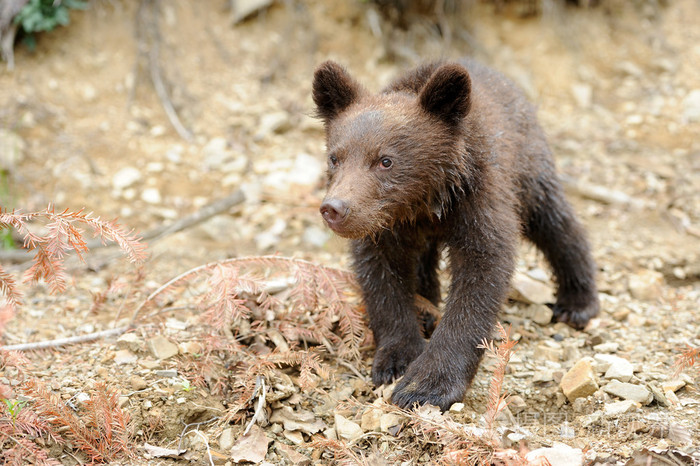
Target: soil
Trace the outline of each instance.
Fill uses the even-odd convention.
[[[316,65],[329,57],[343,63],[370,89],[378,89],[399,71],[422,59],[472,55],[511,76],[536,103],[571,200],[589,232],[599,270],[602,313],[581,333],[562,325],[540,325],[523,316],[540,309],[521,297],[506,304],[501,321],[511,323],[518,343],[503,388],[517,399],[499,421],[504,447],[518,447],[511,433],[523,434],[528,450],[564,443],[583,452],[586,463],[624,463],[646,448],[683,452],[700,461],[698,366],[674,377],[676,357],[688,346],[699,347],[698,304],[700,300],[700,79],[700,5],[694,0],[667,2],[603,2],[595,8],[550,8],[536,16],[523,16],[516,1],[497,11],[491,2],[478,2],[442,23],[443,36],[433,20],[419,19],[407,30],[392,30],[366,2],[280,1],[239,24],[232,24],[228,2],[162,1],[158,18],[159,66],[174,108],[193,137],[186,141],[173,128],[153,87],[147,56],[138,52],[147,40],[139,27],[137,3],[101,0],[71,14],[70,26],[39,36],[36,51],[17,46],[15,71],[0,69],[0,136],[21,149],[0,155],[5,174],[2,208],[36,212],[53,203],[57,210],[82,208],[144,232],[171,222],[242,188],[246,201],[201,224],[153,242],[141,282],[134,281],[134,268],[109,249],[88,253],[85,264],[72,259],[67,262],[73,285],[62,295],[50,295],[44,285],[27,286],[25,304],[4,328],[4,345],[60,338],[125,325],[137,301],[172,277],[198,265],[230,257],[278,254],[347,269],[347,244],[324,229],[317,209],[323,196],[324,140],[322,124],[312,118],[311,77]],[[232,395],[218,394],[207,384],[190,389],[182,377],[169,378],[158,370],[178,368],[175,362],[159,361],[144,343],[161,332],[181,347],[190,337],[178,324],[197,318],[192,308],[170,310],[136,330],[138,361],[115,363],[120,346],[114,338],[27,354],[32,372],[66,400],[102,381],[123,395],[123,408],[132,416],[137,465],[149,458],[144,442],[177,449],[184,425],[224,415]],[[287,406],[309,409],[330,428],[337,424],[336,413],[359,422],[366,404],[320,410],[329,397],[354,398],[368,404],[384,394],[367,383],[373,351],[365,351],[352,370],[329,354],[323,358],[334,375],[307,392],[298,388],[298,373],[287,371],[292,395],[268,402],[268,415]],[[562,376],[585,356],[600,365],[601,354],[613,354],[633,363],[632,384],[658,389],[674,379],[681,385],[620,416],[606,416],[604,407],[621,399],[602,390],[571,403],[558,386]],[[230,428],[237,440],[255,411],[252,401],[244,419],[233,423],[211,422],[183,440],[188,454],[162,462],[209,462],[201,437],[219,454],[216,463],[234,462],[219,436]],[[265,460],[274,464],[293,463],[283,444],[315,462],[333,463],[330,453],[294,442],[311,438],[278,422],[260,422],[271,444]],[[409,446],[392,433],[368,431],[355,444],[360,455],[391,464],[407,460],[397,452]],[[478,425],[485,408],[494,361],[487,358],[465,400],[466,407],[449,415],[465,425]],[[518,270],[544,287],[553,287],[544,262],[531,246],[523,244]],[[91,300],[117,279],[131,284],[94,312]],[[434,461],[437,447],[425,443],[407,459],[414,464]],[[51,450],[63,464],[75,464],[77,456]],[[605,370],[595,367],[598,385],[606,385]],[[19,274],[28,264],[2,266]]]

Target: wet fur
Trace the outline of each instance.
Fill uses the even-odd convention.
[[[331,226],[338,234],[352,239],[354,269],[361,285],[377,347],[371,378],[377,386],[403,376],[394,390],[393,401],[404,408],[416,403],[431,403],[445,409],[462,398],[477,369],[482,353],[478,343],[489,337],[508,290],[521,233],[541,249],[551,265],[558,283],[555,319],[581,329],[599,310],[594,278],[595,268],[585,234],[565,199],[554,169],[550,151],[533,109],[514,85],[501,75],[473,61],[467,60],[456,63],[434,63],[421,66],[399,78],[378,94],[370,94],[333,61],[322,64],[314,75],[313,97],[326,128],[328,153],[337,163],[329,163],[327,199],[341,199],[348,207],[343,221]],[[444,306],[444,315],[428,343],[422,336],[412,298],[417,292],[437,305],[441,298],[436,269],[441,249],[446,248],[452,280]],[[386,170],[379,163],[388,156],[394,164]]]

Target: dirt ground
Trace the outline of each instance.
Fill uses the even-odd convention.
[[[492,2],[479,3],[447,20],[449,40],[429,20],[419,21],[406,31],[391,30],[366,2],[280,1],[240,24],[232,24],[228,1],[160,2],[157,37],[150,35],[156,23],[133,2],[99,0],[84,12],[72,12],[70,26],[39,37],[35,52],[18,45],[14,72],[0,68],[0,157],[6,175],[2,209],[42,210],[51,202],[58,210],[82,208],[145,232],[188,215],[240,189],[246,200],[219,216],[148,244],[151,255],[135,297],[128,288],[92,312],[92,298],[116,278],[134,276],[133,268],[109,249],[89,253],[86,264],[68,261],[73,285],[63,295],[50,296],[45,286],[25,287],[26,303],[5,327],[1,342],[6,345],[72,336],[125,325],[137,300],[172,277],[195,266],[230,257],[278,254],[347,269],[347,245],[324,228],[317,208],[323,195],[324,139],[321,124],[312,118],[311,78],[315,65],[330,57],[344,64],[370,89],[377,90],[399,71],[424,59],[472,55],[509,75],[535,101],[571,200],[589,232],[598,266],[602,314],[580,333],[561,325],[541,325],[526,317],[538,311],[537,300],[519,299],[506,304],[501,321],[511,323],[518,343],[503,388],[517,399],[499,421],[505,449],[524,439],[529,450],[563,443],[578,451],[586,464],[624,464],[645,448],[656,448],[660,459],[679,451],[700,461],[698,366],[674,378],[674,361],[687,346],[700,347],[698,315],[700,291],[700,5],[696,0],[607,2],[595,8],[548,9],[537,16],[521,16],[516,2],[495,13]],[[67,400],[102,380],[119,391],[132,418],[137,464],[151,458],[143,443],[176,449],[185,425],[224,415],[229,394],[215,395],[208,384],[191,389],[181,373],[174,377],[166,369],[179,369],[174,361],[161,361],[146,342],[159,333],[184,349],[194,311],[177,309],[136,330],[137,340],[127,345],[111,338],[50,351],[28,352],[32,372]],[[323,357],[334,375],[309,391],[300,390],[292,370],[291,393],[267,404],[269,419],[259,423],[271,443],[264,460],[274,464],[334,463],[332,454],[306,444],[312,434],[275,419],[275,412],[293,408],[323,423],[327,436],[339,435],[337,413],[359,424],[367,405],[329,406],[326,399],[371,403],[384,394],[367,383],[373,351],[367,351],[350,369],[330,355]],[[428,464],[441,454],[435,443],[411,451],[395,431],[363,427],[363,437],[350,443],[368,464]],[[242,420],[233,423],[211,422],[180,442],[189,452],[167,462],[209,463],[206,445],[217,452],[216,464],[236,461],[229,452],[254,413],[253,401]],[[608,392],[604,364],[609,354],[631,362],[634,374],[628,383],[654,393],[653,400],[616,415],[608,409],[623,398]],[[572,365],[590,356],[601,390],[571,403],[558,384]],[[494,361],[486,360],[465,399],[465,407],[450,414],[460,424],[479,426]],[[159,69],[172,103],[191,139],[185,139],[173,128],[154,89],[148,54],[138,52],[155,40],[159,46]],[[518,277],[552,288],[546,265],[531,246],[523,244]],[[76,464],[82,457],[52,452],[63,464]],[[19,274],[27,264],[2,265]],[[119,361],[125,349],[138,357]]]

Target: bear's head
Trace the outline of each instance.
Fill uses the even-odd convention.
[[[449,204],[452,194],[462,190],[461,181],[467,169],[464,142],[464,121],[470,110],[471,81],[466,68],[456,64],[436,65],[425,82],[405,83],[397,89],[371,95],[338,64],[328,61],[319,66],[314,75],[313,96],[318,115],[325,123],[328,158],[328,190],[320,209],[323,218],[333,231],[343,237],[357,239],[375,235],[399,223],[412,222],[424,217],[440,217]]]

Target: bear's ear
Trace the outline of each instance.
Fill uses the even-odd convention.
[[[471,103],[470,97],[471,89],[471,81],[467,70],[462,66],[455,64],[447,64],[438,68],[423,87],[420,93],[419,100],[421,107],[432,114],[451,124],[457,124],[468,114]]]
[[[349,74],[343,67],[332,61],[326,61],[319,66],[314,73],[313,88],[313,99],[317,107],[317,115],[327,123],[357,100],[363,92],[362,88]]]

